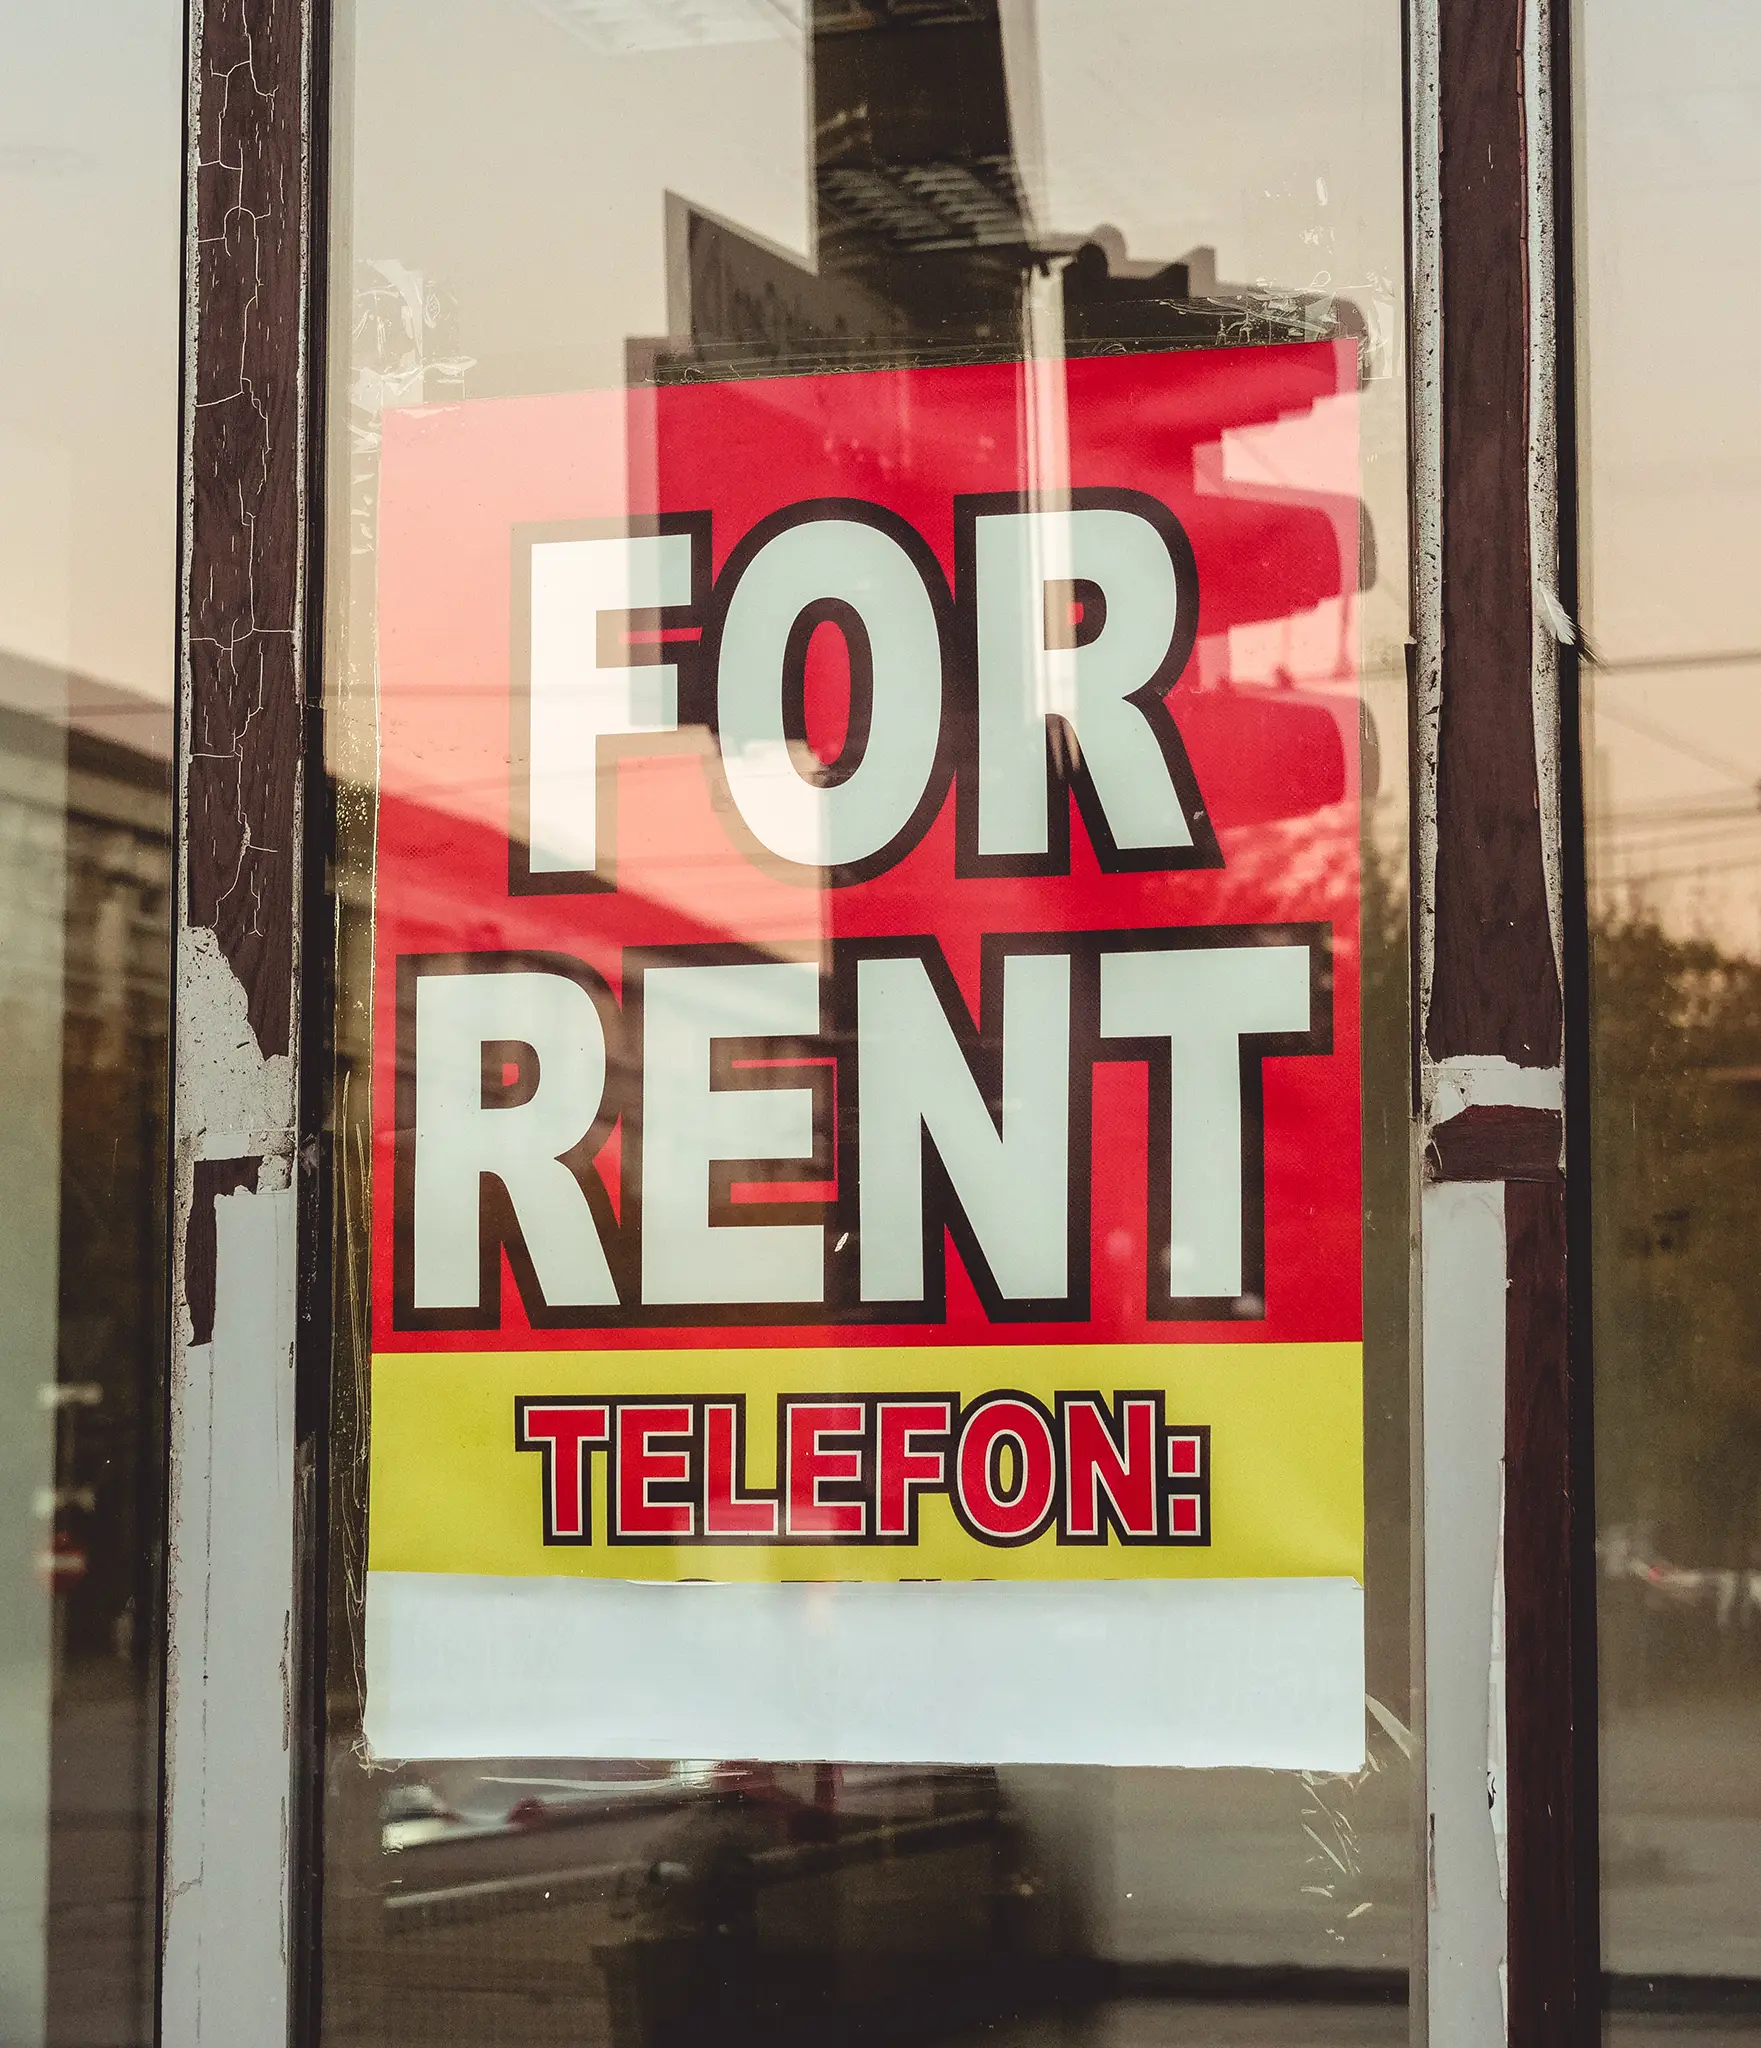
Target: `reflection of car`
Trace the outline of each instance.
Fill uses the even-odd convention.
[[[713,1782],[714,1766],[686,1763],[655,1765],[621,1762],[566,1765],[522,1763],[429,1765],[400,1775],[381,1801],[381,1845],[387,1853],[493,1839],[541,1828],[599,1821],[688,1800]]]
[[[942,2000],[960,1984],[983,1990],[1012,1946],[1025,1892],[995,1775],[986,1770],[762,1764],[523,1762],[406,1766],[381,1799],[379,1893],[400,1981],[420,1998],[466,1998],[494,1988],[497,2041],[605,2037],[624,2045],[717,2037],[822,2017],[876,2016]],[[529,2002],[550,2024],[526,2034],[507,2008]],[[584,2009],[558,2033],[549,2029],[577,2001]]]

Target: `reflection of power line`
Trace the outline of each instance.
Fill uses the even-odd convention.
[[[1753,771],[1734,765],[1727,756],[1717,755],[1674,732],[1634,712],[1597,701],[1594,710],[1595,722],[1608,720],[1621,725],[1668,748],[1722,776],[1750,787],[1754,786],[1757,779]]]
[[[1656,869],[1609,877],[1611,884],[1623,887],[1636,884],[1645,884],[1738,873],[1761,868],[1761,849],[1755,853],[1723,861]]]
[[[1761,814],[1761,784],[1736,791],[1696,792],[1631,804],[1609,805],[1603,815],[1611,819],[1662,822],[1699,819],[1720,820]]]
[[[1598,871],[1598,887],[1605,890],[1653,880],[1666,880],[1681,872],[1705,872],[1713,856],[1723,856],[1727,848],[1738,865],[1745,865],[1752,856],[1735,850],[1753,844],[1755,832],[1761,825],[1761,793],[1751,792],[1741,797],[1721,795],[1639,806],[1590,819],[1589,835]],[[1680,866],[1684,858],[1694,864],[1687,870]],[[1643,862],[1671,864],[1644,868]]]
[[[1671,802],[1608,809],[1592,820],[1592,829],[1598,832],[1624,832],[1737,824],[1761,819],[1761,792],[1751,793],[1743,798],[1727,797],[1687,798]]]
[[[1592,658],[1588,665],[1598,673],[1657,673],[1752,665],[1761,665],[1761,649],[1746,650],[1736,649],[1700,653],[1612,659]]]
[[[1746,870],[1761,864],[1761,852],[1720,848],[1706,849],[1682,848],[1662,851],[1645,861],[1597,871],[1597,886],[1601,891],[1617,890],[1633,885],[1669,882],[1676,878]]]
[[[1706,846],[1723,840],[1746,841],[1757,826],[1761,826],[1761,813],[1723,819],[1683,820],[1674,824],[1651,822],[1627,825],[1615,820],[1596,824],[1591,835],[1596,845],[1633,854],[1646,849],[1657,850],[1670,846]]]
[[[1734,845],[1725,840],[1703,840],[1648,845],[1633,849],[1621,848],[1617,858],[1598,860],[1599,871],[1608,883],[1630,878],[1637,878],[1646,871],[1646,864],[1669,863],[1728,859],[1740,862],[1756,857],[1752,846]]]

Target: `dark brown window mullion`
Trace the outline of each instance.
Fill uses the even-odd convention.
[[[1520,2044],[1594,2041],[1598,2029],[1593,1572],[1588,1513],[1588,1391],[1582,1294],[1583,909],[1572,637],[1569,276],[1566,20],[1557,0],[1418,0],[1413,31],[1434,88],[1431,164],[1415,149],[1415,193],[1430,188],[1435,210],[1419,209],[1415,250],[1431,236],[1436,289],[1418,311],[1420,440],[1431,430],[1438,474],[1432,662],[1419,661],[1419,726],[1435,737],[1418,779],[1415,841],[1435,848],[1420,881],[1419,1071],[1425,1127],[1427,1271],[1447,1269],[1441,1237],[1465,1215],[1430,1191],[1477,1186],[1499,1202],[1503,1240],[1502,1302],[1426,1298],[1426,1385],[1438,1402],[1464,1325],[1482,1312],[1503,1324],[1502,1582],[1487,1589],[1503,1628],[1503,1755],[1487,1759],[1504,1823],[1508,2040]],[[1429,1611],[1429,1634],[1463,1626],[1461,1615]],[[1447,1545],[1450,1532],[1428,1511],[1427,1542]]]
[[[323,973],[322,944],[303,931],[319,845],[308,795],[321,791],[315,731],[320,397],[324,0],[190,0],[186,48],[185,253],[173,1117],[172,1415],[160,2027],[165,2042],[283,2043],[290,2037],[313,1774],[305,1769],[317,1710],[313,1561],[320,1538],[321,1404],[296,1402],[301,1320],[324,1299],[312,1273],[318,1167],[301,1091],[301,1043],[305,970]]]
[[[315,643],[312,451],[318,447],[317,279],[321,0],[194,0],[192,19],[177,1033],[173,1640],[164,2005],[166,2038],[285,2039],[298,1832],[260,1826],[250,1802],[297,1803],[308,1698],[297,1641],[293,1502],[308,1498],[314,1434],[274,1438],[278,1400],[292,1416],[303,1116],[298,1076],[309,671]],[[1437,11],[1440,532],[1435,781],[1419,783],[1437,837],[1421,1048],[1427,1074],[1493,1058],[1541,1075],[1562,1068],[1562,1005],[1554,931],[1570,932],[1556,823],[1537,770],[1529,213],[1534,195],[1522,0],[1429,0]],[[1502,1187],[1509,1291],[1502,1304],[1506,1373],[1510,2037],[1517,2042],[1585,2038],[1594,2022],[1594,1797],[1585,1805],[1585,1586],[1571,1511],[1582,1420],[1567,1336],[1567,1203],[1556,1109],[1478,1099],[1429,1130],[1431,1178]],[[239,1531],[190,1514],[192,1481],[208,1480],[234,1448],[199,1402],[238,1399],[244,1442],[274,1484]],[[242,1558],[255,1573],[247,1636],[283,1631],[276,1674],[257,1670],[217,1636]],[[1559,760],[1559,733],[1543,729],[1542,756]]]

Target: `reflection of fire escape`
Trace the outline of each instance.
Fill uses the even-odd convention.
[[[812,82],[815,242],[807,263],[682,199],[669,199],[670,335],[629,344],[631,383],[827,368],[995,359],[1045,352],[1042,323],[1052,314],[1064,353],[1317,339],[1365,332],[1356,306],[1324,295],[1219,286],[1208,249],[1164,265],[1131,263],[1119,234],[1105,227],[1088,236],[1056,235],[1035,221],[1011,105],[998,0],[809,0],[804,24]]]

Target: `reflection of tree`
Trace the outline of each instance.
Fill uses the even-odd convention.
[[[1706,940],[1674,937],[1643,915],[1604,923],[1593,933],[1595,994],[1592,1098],[1598,1521],[1604,1530],[1623,1529],[1650,1557],[1681,1566],[1734,1567],[1761,1563],[1761,1244],[1756,1227],[1756,1176],[1761,1154],[1761,961],[1731,957]]]
[[[1409,1208],[1411,1063],[1406,892],[1397,854],[1381,846],[1372,830],[1364,833],[1360,922],[1363,1032],[1365,1412],[1367,1679],[1371,1692],[1405,1718],[1409,1712],[1407,1692],[1409,1528],[1410,1296]]]

